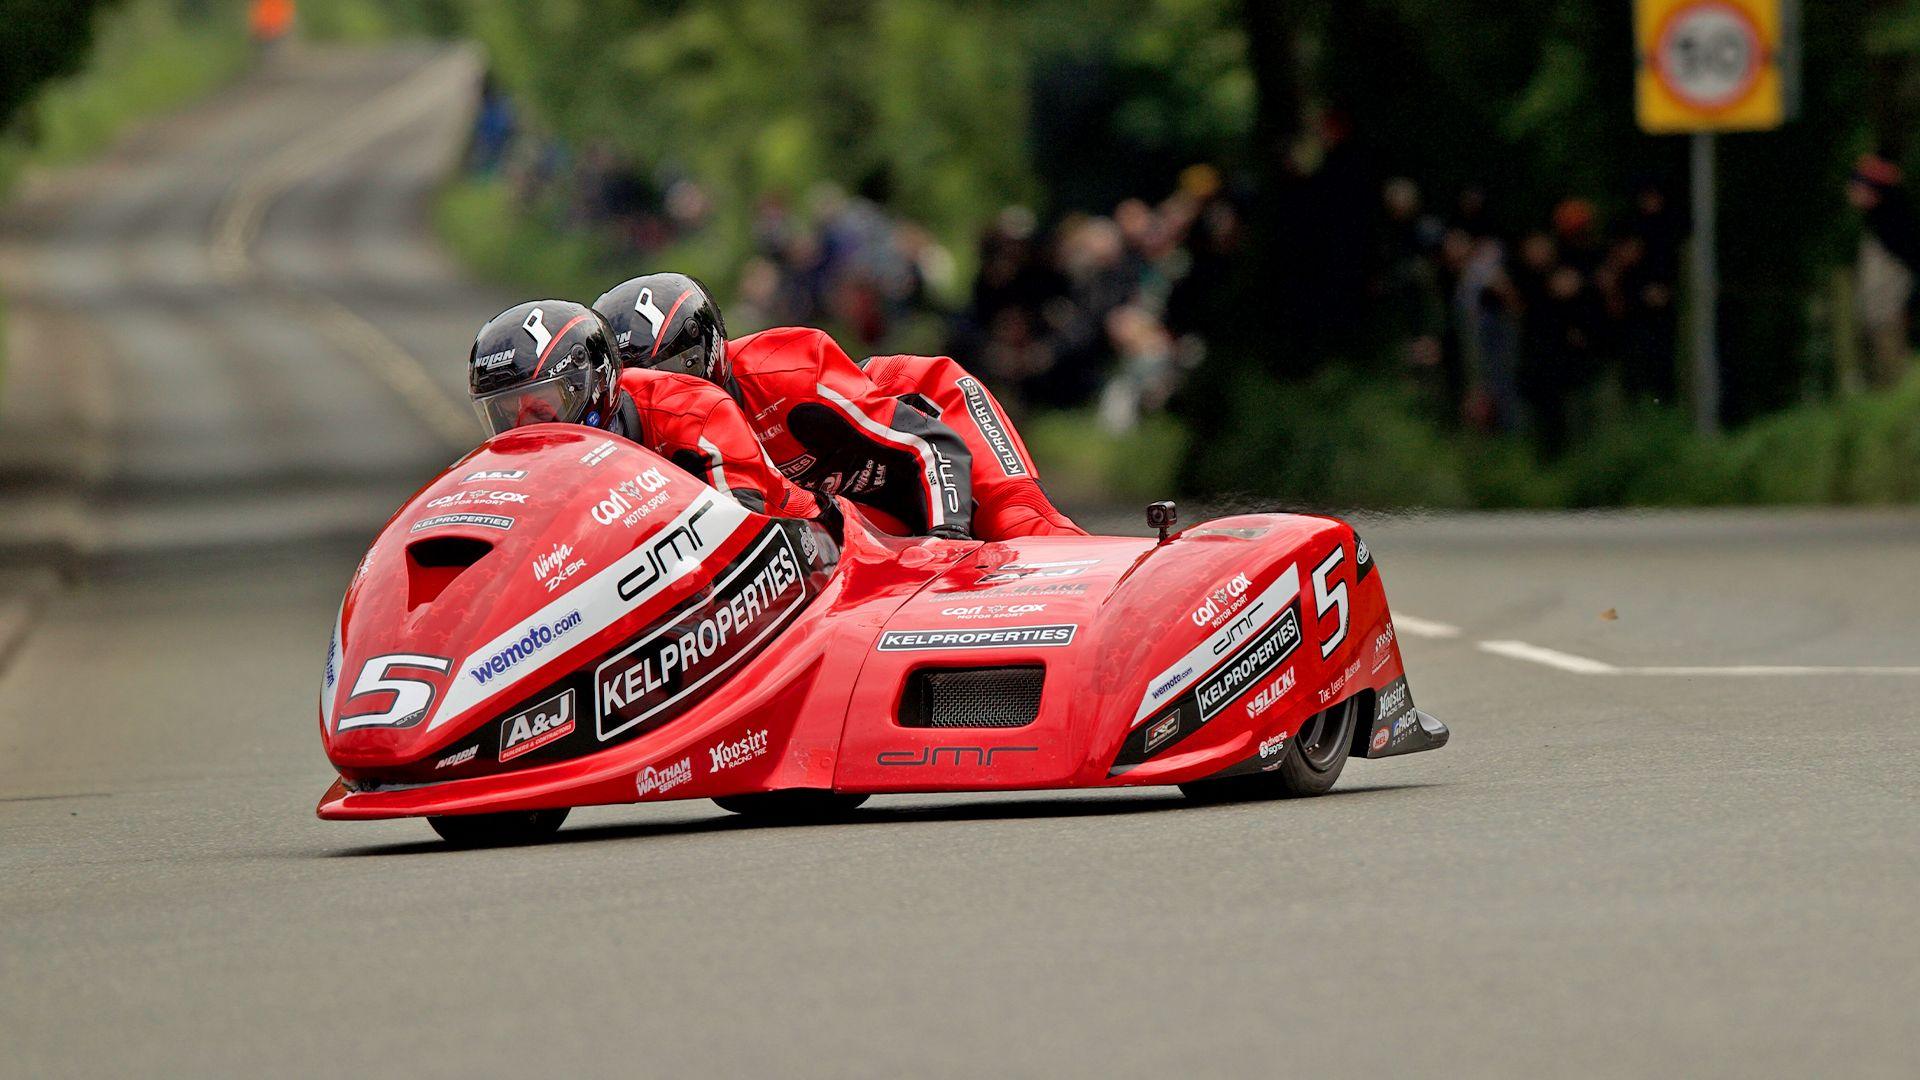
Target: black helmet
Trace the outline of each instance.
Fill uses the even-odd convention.
[[[698,280],[682,274],[664,273],[635,277],[608,290],[593,305],[610,323],[623,366],[656,368],[700,377],[723,384],[729,375],[726,356],[726,333],[721,313],[707,289]]]
[[[604,428],[612,423],[617,399],[619,366],[612,351],[612,335],[604,319],[584,305],[562,300],[539,300],[511,307],[486,323],[477,336],[469,358],[469,385],[474,407],[489,435],[538,422],[573,422]]]

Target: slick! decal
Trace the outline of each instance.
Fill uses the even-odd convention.
[[[969,415],[987,443],[1004,474],[1009,477],[1025,477],[1029,471],[1015,449],[1006,427],[994,409],[983,387],[973,377],[962,377],[956,384],[963,394]]]
[[[1025,626],[971,629],[936,629],[888,631],[882,635],[878,648],[882,652],[1066,646],[1073,641],[1078,626],[1074,624]]]
[[[575,690],[568,689],[502,721],[500,729],[500,745],[498,760],[504,763],[569,735],[576,727]]]
[[[755,549],[715,586],[706,602],[673,613],[671,622],[605,660],[595,669],[594,688],[598,739],[605,741],[669,709],[757,651],[758,647],[800,609],[807,599],[803,566],[785,529],[770,529]]]
[[[409,529],[410,534],[432,528],[448,526],[474,526],[495,529],[504,531],[510,529],[516,521],[513,517],[497,515],[473,513],[457,513],[434,516],[416,521]]]
[[[1199,683],[1196,696],[1202,722],[1210,719],[1261,679],[1278,668],[1299,646],[1301,638],[1297,606],[1289,606],[1282,615],[1258,634],[1231,660]]]

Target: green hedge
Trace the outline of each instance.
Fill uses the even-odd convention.
[[[1699,437],[1679,410],[1652,407],[1622,411],[1600,424],[1558,461],[1542,462],[1517,440],[1452,435],[1421,419],[1412,390],[1342,372],[1330,372],[1306,384],[1286,386],[1255,378],[1234,391],[1233,437],[1216,446],[1195,446],[1185,480],[1200,495],[1337,508],[1569,507],[1904,503],[1920,500],[1920,369],[1894,389],[1779,412],[1722,437]]]

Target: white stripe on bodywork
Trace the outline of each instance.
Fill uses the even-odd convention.
[[[1167,702],[1176,698],[1215,667],[1232,655],[1233,649],[1221,648],[1216,656],[1215,648],[1234,634],[1235,644],[1250,640],[1282,613],[1299,592],[1298,565],[1290,566],[1251,603],[1232,616],[1227,623],[1169,667],[1150,680],[1132,723],[1136,726]],[[1257,616],[1257,622],[1250,627],[1242,625],[1249,616]]]
[[[658,578],[629,600],[619,596],[619,582],[647,563],[654,545],[642,544],[612,564],[468,655],[456,670],[449,692],[442,698],[426,729],[431,730],[490,696],[519,682],[518,675],[498,677],[482,683],[471,674],[472,665],[493,657],[537,627],[549,626],[577,609],[582,621],[568,632],[571,640],[557,643],[550,656],[536,657],[526,670],[534,670],[578,644],[596,636],[676,582],[697,570],[705,559],[692,551],[664,567]],[[704,512],[701,530],[713,529],[722,538],[704,546],[710,551],[719,546],[748,518],[748,512],[733,501],[710,490],[702,492],[679,516],[654,534],[665,537]]]
[[[929,529],[945,524],[944,500],[938,489],[937,456],[930,445],[919,437],[878,424],[862,412],[847,399],[823,384],[817,384],[817,391],[823,399],[835,405],[860,427],[881,441],[905,448],[919,458],[922,463],[922,476],[926,489],[929,517]]]

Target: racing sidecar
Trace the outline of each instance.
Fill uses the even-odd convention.
[[[879,532],[848,502],[841,537],[810,523],[762,517],[640,447],[589,429],[549,423],[496,435],[416,494],[390,521],[354,572],[328,646],[318,710],[321,739],[339,777],[317,806],[326,820],[423,816],[454,842],[526,840],[557,828],[571,806],[710,797],[730,810],[788,815],[833,814],[873,794],[1175,784],[1199,798],[1319,794],[1332,786],[1350,754],[1374,759],[1441,747],[1448,729],[1413,707],[1379,573],[1364,541],[1334,518],[1267,514],[1227,517],[1162,538],[1040,537],[998,542],[902,538]]]

